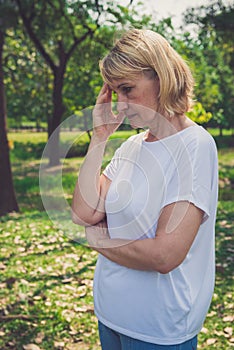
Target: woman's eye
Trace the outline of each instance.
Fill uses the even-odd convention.
[[[133,87],[123,87],[122,92],[123,90],[123,93],[127,94],[131,92],[132,88]]]

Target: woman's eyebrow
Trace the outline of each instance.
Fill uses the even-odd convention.
[[[129,83],[125,82],[126,83],[121,83],[121,84],[117,86],[117,90],[118,89],[125,85],[129,85]]]

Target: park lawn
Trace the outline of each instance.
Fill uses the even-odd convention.
[[[48,139],[48,134],[45,132],[34,132],[24,131],[20,131],[18,132],[9,132],[8,135],[8,139],[10,142],[31,143],[37,144],[38,143],[42,142],[46,143]],[[88,134],[84,132],[77,131],[73,130],[75,131],[65,131],[60,133],[60,137],[63,141],[70,140],[74,140],[78,137],[82,142],[88,141]],[[110,137],[111,139],[118,138],[127,138],[135,132],[133,131],[126,131],[122,130],[124,131],[119,131],[114,134]]]
[[[91,349],[100,349],[97,330],[97,321],[93,312],[92,283],[97,254],[82,244],[71,239],[65,229],[58,228],[49,218],[43,208],[39,190],[38,174],[40,163],[40,159],[19,160],[15,159],[13,165],[14,180],[18,199],[21,209],[21,213],[16,213],[0,218],[0,267],[1,271],[0,288],[0,349],[27,349],[26,344],[35,344],[41,349]],[[234,344],[234,336],[232,332],[232,325],[234,320],[233,309],[233,297],[232,262],[233,249],[232,240],[234,221],[234,196],[232,170],[234,163],[234,149],[223,149],[219,151],[221,183],[222,190],[219,203],[216,230],[216,281],[215,290],[211,306],[202,331],[199,336],[199,349],[211,349],[224,350],[231,349]],[[63,164],[62,181],[65,196],[70,204],[78,169],[82,162],[83,158],[65,159]],[[58,168],[50,170],[55,180]],[[125,134],[117,137],[125,138]],[[82,229],[77,226],[77,231]]]

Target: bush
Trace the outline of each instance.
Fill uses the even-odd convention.
[[[72,146],[69,150],[66,156],[66,158],[80,157],[84,157],[86,154],[89,146],[89,142],[79,142],[81,143],[73,144]],[[65,143],[64,145],[63,143],[62,148],[64,147],[66,149],[67,147]],[[61,153],[63,153],[63,149],[61,149]]]
[[[46,143],[44,142],[35,143],[31,142],[24,143],[16,141],[15,140],[13,148],[11,151],[12,156],[17,159],[22,160],[36,159],[40,159],[42,155]]]
[[[217,145],[218,149],[225,148],[229,148],[234,147],[234,137],[232,136],[228,136],[224,135],[226,136],[213,136]]]

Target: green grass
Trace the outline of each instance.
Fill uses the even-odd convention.
[[[212,135],[213,136],[219,136],[220,132],[218,128],[208,128],[208,130]],[[223,129],[222,134],[223,132],[223,136],[230,136],[234,135],[234,130],[232,129]]]
[[[17,196],[21,212],[0,218],[0,268],[1,272],[0,283],[0,349],[10,349],[23,350],[25,345],[32,343],[45,350],[50,349],[61,349],[65,350],[74,349],[100,349],[97,328],[97,321],[93,313],[92,283],[97,254],[86,247],[69,238],[66,228],[56,226],[56,221],[52,222],[45,212],[40,198],[38,174],[40,163],[40,157],[23,160],[14,156],[13,167],[14,179]],[[234,340],[231,329],[234,320],[233,311],[233,299],[232,258],[234,249],[232,244],[234,220],[234,183],[233,179],[234,149],[221,149],[219,153],[220,171],[220,192],[216,231],[216,280],[215,291],[210,309],[203,328],[199,336],[199,349],[206,349],[227,350],[233,348]],[[73,158],[64,160],[62,178],[64,195],[70,204],[78,170],[84,158]],[[42,141],[46,135],[26,133],[20,137],[18,133],[10,135],[14,141],[22,145],[28,142],[35,142],[35,146]],[[109,143],[105,161],[109,160],[117,144],[130,135],[124,131],[114,136]],[[59,202],[58,183],[53,187],[48,182],[47,195]],[[55,183],[59,168],[48,170],[53,177]]]
[[[34,343],[44,349],[98,349],[97,322],[93,313],[92,286],[93,271],[96,261],[97,255],[84,246],[77,244],[69,239],[63,231],[57,229],[48,218],[45,212],[33,211],[22,214],[13,214],[2,218],[0,239],[1,245],[0,256],[1,278],[0,289],[1,311],[0,315],[1,329],[0,349],[23,349],[23,345]]]

